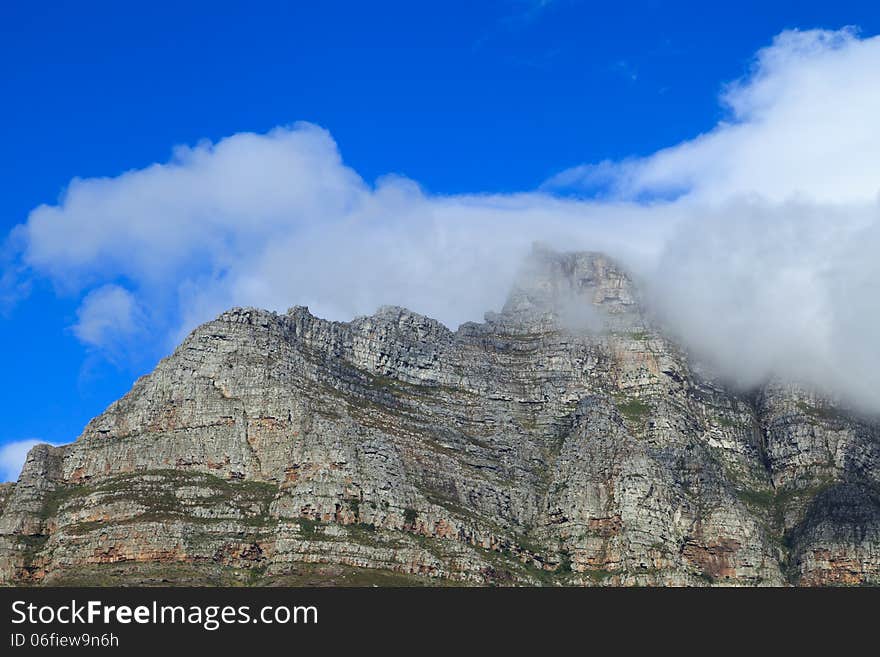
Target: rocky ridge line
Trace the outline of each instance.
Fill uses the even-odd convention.
[[[180,347],[88,426],[71,446],[33,448],[17,483],[0,487],[0,581],[11,585],[145,583],[705,585],[880,584],[880,430],[876,421],[858,417],[795,385],[774,383],[747,394],[730,389],[702,372],[647,316],[631,278],[602,254],[536,251],[501,312],[451,331],[436,321],[394,306],[346,323],[323,321],[299,306],[283,314],[236,308],[197,328]]]

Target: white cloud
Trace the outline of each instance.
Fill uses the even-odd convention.
[[[23,262],[35,275],[48,276],[66,293],[85,294],[74,331],[86,344],[113,349],[136,334],[142,350],[147,335],[163,335],[162,351],[188,329],[234,304],[280,309],[306,303],[316,314],[340,320],[372,312],[381,304],[402,304],[453,326],[500,306],[515,270],[534,239],[562,248],[606,250],[642,275],[660,314],[690,347],[715,360],[726,375],[750,385],[773,373],[831,386],[862,406],[880,410],[880,347],[871,330],[880,320],[880,297],[874,293],[880,274],[875,255],[880,249],[880,38],[860,39],[852,30],[784,32],[757,54],[750,75],[726,87],[722,99],[731,116],[708,133],[643,158],[580,167],[560,174],[543,191],[510,195],[430,195],[406,178],[388,177],[371,186],[344,164],[330,134],[314,125],[297,124],[260,135],[247,133],[176,151],[172,160],[110,178],[74,180],[57,205],[37,207],[16,231]],[[584,200],[554,196],[553,188],[587,183],[603,191],[602,199]]]
[[[777,36],[770,46],[757,52],[750,75],[727,86],[721,100],[731,116],[706,134],[643,158],[581,166],[565,171],[548,181],[548,188],[587,186],[620,198],[684,195],[711,203],[738,194],[753,194],[772,201],[783,201],[795,196],[827,202],[876,200],[880,187],[878,164],[880,144],[880,37],[859,39],[854,29],[837,30],[786,31]]]
[[[133,294],[119,285],[107,284],[89,292],[82,301],[77,311],[78,321],[73,327],[74,334],[85,344],[100,347],[107,347],[117,341],[126,339],[143,329],[144,317]]]
[[[876,293],[880,277],[880,207],[879,203],[821,204],[795,200],[782,203],[740,198],[712,207],[679,205],[686,217],[673,232],[661,257],[642,270],[652,303],[663,318],[692,350],[717,364],[722,372],[746,386],[756,385],[773,375],[810,383],[866,409],[880,412],[880,351],[875,328],[880,320],[880,298]]]
[[[89,345],[106,345],[131,333],[144,320],[175,337],[233,304],[281,308],[304,302],[325,316],[340,319],[373,312],[381,304],[403,304],[452,324],[477,318],[502,302],[515,268],[535,238],[565,244],[575,225],[580,232],[591,226],[599,244],[631,241],[619,232],[640,209],[623,204],[615,208],[597,207],[538,194],[440,197],[426,195],[412,180],[387,176],[371,187],[343,163],[331,135],[316,126],[301,123],[263,135],[239,134],[214,143],[179,149],[170,163],[128,172],[114,179],[75,180],[57,206],[38,206],[18,232],[26,247],[22,258],[35,271],[49,276],[62,288],[73,291],[104,284],[84,298],[74,332]],[[106,281],[126,280],[130,290]],[[608,226],[607,217],[617,217],[618,226]]]
[[[153,165],[112,178],[73,179],[58,206],[43,205],[32,211],[23,229],[27,242],[26,263],[70,286],[84,285],[114,274],[149,283],[187,273],[194,258],[201,264],[206,257],[219,264],[247,256],[251,248],[259,248],[276,236],[346,214],[362,200],[367,191],[359,177],[343,165],[328,133],[306,123],[289,128],[279,128],[265,135],[239,133],[214,145],[204,142],[193,148],[178,146],[170,163]]]
[[[45,441],[30,439],[15,441],[0,445],[0,481],[5,482],[17,480],[28,453],[32,447],[38,444],[45,443]]]

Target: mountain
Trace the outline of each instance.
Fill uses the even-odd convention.
[[[0,488],[0,583],[19,585],[190,584],[751,585],[880,584],[880,423],[846,410],[795,384],[774,381],[746,393],[725,385],[658,329],[630,276],[607,257],[594,253],[557,253],[537,248],[501,312],[451,331],[437,321],[394,306],[344,324],[318,319],[302,306],[281,314],[248,308],[231,310],[194,330],[172,355],[87,426],[76,442],[62,447],[37,446],[30,452],[18,482]]]

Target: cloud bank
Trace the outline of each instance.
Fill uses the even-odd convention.
[[[837,31],[786,31],[756,54],[749,74],[725,87],[720,99],[728,115],[712,131],[645,157],[580,166],[557,175],[537,191],[508,195],[433,195],[406,178],[389,176],[370,184],[345,165],[330,134],[315,125],[299,123],[262,134],[240,133],[214,143],[178,148],[170,160],[110,178],[74,179],[57,204],[39,206],[13,234],[21,262],[33,276],[49,277],[62,293],[83,296],[74,333],[93,349],[111,349],[151,334],[162,351],[189,329],[231,305],[252,305],[282,310],[293,304],[308,304],[316,314],[338,320],[372,312],[381,304],[404,305],[454,326],[501,305],[516,270],[534,239],[560,248],[605,250],[628,265],[646,282],[659,314],[688,346],[716,363],[726,377],[751,386],[774,374],[828,387],[864,408],[880,412],[880,344],[872,333],[880,317],[880,264],[880,38],[860,38],[853,29]]]
[[[66,293],[87,290],[74,331],[86,344],[102,347],[131,335],[145,323],[177,334],[235,304],[281,309],[302,302],[324,316],[340,319],[373,312],[380,304],[403,304],[456,325],[501,304],[514,271],[534,239],[562,242],[574,232],[592,231],[596,242],[632,251],[646,229],[637,218],[640,208],[623,203],[614,208],[558,199],[544,194],[448,196],[428,196],[414,181],[389,175],[371,186],[343,163],[336,145],[326,130],[303,122],[263,134],[238,134],[216,143],[177,149],[171,161],[105,179],[73,180],[58,205],[37,207],[17,230],[27,267],[50,278]]]
[[[643,158],[581,166],[562,172],[549,181],[547,187],[584,186],[617,198],[686,197],[713,203],[742,193],[781,203],[796,196],[829,203],[878,199],[878,156],[880,152],[880,68],[880,38],[860,39],[853,28],[838,31],[786,31],[775,37],[771,45],[757,52],[748,76],[726,85],[720,99],[728,117],[708,133]]]

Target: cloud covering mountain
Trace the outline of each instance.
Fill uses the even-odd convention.
[[[370,184],[345,164],[329,132],[302,122],[260,134],[244,133],[175,150],[172,159],[111,178],[73,179],[57,204],[36,207],[10,238],[26,277],[48,277],[62,293],[82,296],[74,333],[90,348],[116,353],[132,343],[164,352],[187,330],[234,304],[280,309],[304,303],[320,316],[345,320],[385,304],[404,305],[454,326],[500,306],[522,258],[536,239],[558,248],[603,250],[624,262],[641,278],[659,314],[688,346],[715,362],[726,376],[747,386],[774,374],[825,387],[866,409],[880,411],[880,347],[872,329],[880,319],[880,263],[880,37],[862,38],[852,29],[783,32],[756,55],[748,75],[725,86],[720,100],[727,116],[711,131],[644,157],[582,165],[556,175],[537,191],[506,195],[436,195],[404,177],[388,176]]]

